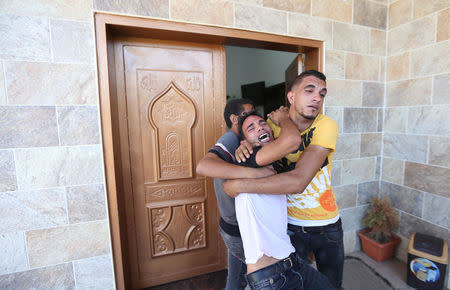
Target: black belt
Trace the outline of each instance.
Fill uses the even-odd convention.
[[[222,230],[229,235],[236,237],[241,237],[238,225],[234,225],[226,222],[221,216],[220,219],[219,224]]]
[[[291,253],[288,257],[278,262],[258,270],[247,275],[247,278],[249,283],[253,283],[265,279],[270,278],[274,275],[283,273],[290,269],[294,266],[298,264],[297,258],[295,253]]]
[[[299,232],[301,231],[305,233],[310,232],[323,232],[328,229],[336,228],[340,228],[342,224],[340,217],[337,222],[323,226],[299,226],[291,224],[288,224],[288,230],[294,231],[295,232]]]

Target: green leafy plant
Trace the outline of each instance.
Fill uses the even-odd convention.
[[[363,224],[370,230],[365,234],[370,238],[381,244],[389,242],[393,240],[393,232],[398,228],[399,224],[399,218],[398,214],[392,206],[391,201],[386,197],[381,198],[375,197],[370,200],[370,205],[367,210],[363,219]]]

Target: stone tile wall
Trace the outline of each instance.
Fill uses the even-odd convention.
[[[422,1],[418,0],[399,0],[390,2],[388,11],[387,40],[386,94],[382,151],[382,170],[380,194],[389,196],[401,215],[401,222],[399,233],[404,239],[397,255],[400,259],[406,260],[407,242],[412,232],[416,231],[440,237],[450,241],[450,216],[448,210],[450,206],[450,189],[448,179],[450,175],[450,124],[449,120],[450,110],[450,61],[449,20],[450,2],[437,0]]]
[[[69,0],[5,0],[0,2],[0,120],[0,203],[2,207],[0,233],[0,289],[36,288],[101,289],[114,288],[103,170],[96,74],[93,12],[98,11],[238,28],[316,39],[325,41],[325,72],[329,78],[325,112],[338,122],[340,134],[333,163],[333,181],[344,224],[346,252],[360,249],[356,233],[362,226],[360,220],[372,195],[390,195],[401,215],[401,235],[407,239],[412,230],[423,229],[428,232],[448,238],[449,220],[445,210],[449,204],[449,189],[445,178],[449,175],[449,50],[448,1],[436,0],[217,0],[151,0],[147,1]]]

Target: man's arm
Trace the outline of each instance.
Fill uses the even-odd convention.
[[[288,117],[280,121],[280,126],[281,130],[278,138],[262,147],[257,153],[255,158],[256,162],[259,166],[264,166],[272,163],[280,159],[298,148],[302,140],[297,128],[290,118]]]
[[[275,174],[274,170],[266,167],[260,168],[253,168],[236,165],[225,161],[215,154],[209,151],[200,161],[197,166],[196,169],[197,174],[210,177],[221,178],[225,179],[248,178],[257,178],[269,176]]]
[[[239,179],[229,180],[224,183],[224,189],[226,193],[232,197],[237,196],[240,192],[274,194],[302,193],[311,181],[326,159],[330,151],[331,150],[318,145],[309,145],[301,155],[294,170],[264,178],[250,179]]]

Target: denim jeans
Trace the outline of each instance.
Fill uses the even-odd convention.
[[[243,240],[239,237],[232,236],[226,233],[219,227],[219,231],[226,246],[228,250],[228,272],[225,290],[245,289],[247,282],[245,277],[246,275],[246,268],[244,252],[242,241]]]
[[[310,231],[308,227],[302,228],[288,224],[288,233],[291,237],[291,241],[295,248],[297,253],[302,259],[306,259],[311,251],[313,252],[316,260],[317,269],[327,277],[335,289],[341,289],[343,272],[344,258],[343,232],[341,222],[340,220],[334,224],[323,227],[321,231],[316,229],[320,227],[312,227]]]
[[[293,262],[292,267],[286,268],[282,266],[285,262],[281,261],[251,273],[248,276],[250,288],[254,290],[266,290],[270,289],[285,290],[297,289],[300,290],[329,290],[333,288],[325,276],[307,264],[294,253],[289,256]]]

